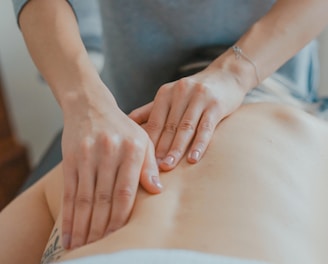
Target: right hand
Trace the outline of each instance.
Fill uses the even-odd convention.
[[[64,127],[62,143],[63,155],[64,188],[63,205],[63,220],[62,224],[63,236],[63,244],[65,248],[75,248],[97,240],[121,227],[127,222],[134,204],[137,189],[140,182],[144,189],[150,193],[159,193],[162,189],[159,179],[159,173],[155,157],[153,144],[145,131],[121,111],[111,97],[111,93],[107,90],[95,100],[87,100],[88,103],[78,102],[68,111],[64,112]]]

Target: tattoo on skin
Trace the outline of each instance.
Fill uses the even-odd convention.
[[[55,228],[48,241],[47,247],[46,248],[44,252],[41,260],[41,264],[45,264],[53,262],[58,260],[61,258],[62,254],[65,250],[62,246],[61,243],[60,237],[60,233],[58,230],[58,228]]]

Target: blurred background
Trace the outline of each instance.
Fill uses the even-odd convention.
[[[11,0],[0,0],[0,64],[4,93],[12,124],[15,134],[20,141],[28,147],[30,161],[32,166],[36,164],[56,134],[62,127],[63,123],[61,111],[54,98],[49,87],[42,82],[34,65],[28,53],[16,23],[12,6]],[[321,80],[320,93],[328,96],[328,29],[320,37]]]
[[[16,23],[11,0],[0,0],[0,64],[3,86],[3,92],[6,100],[6,104],[14,131],[20,142],[26,145],[28,149],[31,165],[36,164],[42,154],[49,145],[51,141],[62,126],[62,116],[61,111],[54,98],[49,87],[43,82],[42,82],[25,46],[23,39]]]

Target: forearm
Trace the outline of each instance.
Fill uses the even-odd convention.
[[[250,28],[240,39],[236,44],[241,47],[244,53],[256,64],[256,68],[245,59],[236,60],[236,56],[231,49],[213,63],[213,65],[230,69],[237,73],[238,80],[244,87],[247,91],[257,85],[256,69],[258,72],[258,76],[261,82],[274,72],[321,32],[328,23],[328,17],[326,13],[328,9],[328,2],[325,0],[280,0],[274,5],[270,11]]]
[[[96,69],[90,60],[80,37],[78,26],[73,11],[67,2],[63,0],[50,1],[38,0],[31,0],[22,11],[19,22],[23,33],[26,44],[35,63],[39,70],[50,86],[58,101],[64,111],[72,105],[72,101],[79,101],[80,103],[84,100],[88,101],[91,97],[96,97],[97,93],[104,93],[105,88],[100,79]]]

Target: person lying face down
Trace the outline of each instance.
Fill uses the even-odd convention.
[[[41,180],[20,196],[0,213],[0,263],[47,263],[61,261],[65,263],[173,263],[232,263],[236,264],[263,263],[276,263],[280,264],[307,263],[323,264],[328,262],[326,246],[328,242],[327,229],[328,214],[326,185],[328,186],[328,124],[297,107],[279,103],[262,102],[246,104],[224,120],[216,129],[215,134],[206,154],[200,163],[190,166],[184,160],[175,170],[160,174],[165,189],[158,195],[151,195],[139,188],[133,211],[127,224],[119,230],[106,235],[102,240],[94,241],[90,237],[87,245],[69,250],[64,250],[61,234],[61,202],[63,190],[63,179],[61,165],[52,170]],[[76,205],[83,206],[86,200],[81,199]],[[106,201],[99,200],[99,209]]]

